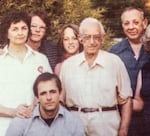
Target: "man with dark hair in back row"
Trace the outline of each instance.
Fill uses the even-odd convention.
[[[131,85],[133,93],[133,98],[134,98],[137,82],[137,78],[139,71],[145,63],[149,61],[150,56],[144,51],[144,47],[140,40],[147,26],[148,21],[147,20],[142,9],[135,7],[129,7],[125,8],[121,15],[121,24],[124,32],[127,38],[124,39],[120,42],[113,46],[112,47],[109,51],[119,56],[124,63],[126,67],[131,81]],[[133,112],[131,123],[129,130],[128,136],[139,136],[144,135],[142,131],[143,131],[143,127],[142,123],[143,119],[142,118],[142,113]],[[133,110],[134,108],[135,104],[134,106],[133,104]]]

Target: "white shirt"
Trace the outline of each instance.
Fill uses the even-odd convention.
[[[32,90],[33,84],[36,78],[40,73],[45,72],[52,72],[52,70],[50,66],[46,57],[42,54],[38,52],[34,51],[28,46],[26,44],[27,50],[27,52],[25,57],[24,58],[23,62],[22,62],[15,58],[17,57],[11,55],[8,51],[8,49],[6,46],[4,49],[4,54],[0,56],[0,104],[7,107],[14,108],[21,104],[31,104],[33,101],[33,92]],[[0,136],[4,136],[6,130],[12,118],[0,117]]]
[[[126,99],[131,96],[132,96],[132,93],[130,81],[127,71],[123,63],[119,57],[113,54],[100,50],[98,55],[96,59],[91,67],[89,67],[84,55],[84,53],[81,53],[72,57],[68,59],[63,63],[60,75],[60,77],[62,81],[63,91],[65,92],[66,96],[66,103],[68,107],[74,106],[81,107],[97,108],[100,107],[109,107],[113,106],[117,104],[117,93],[121,98]]]
[[[118,101],[117,98],[118,94],[122,99],[126,101],[128,97],[132,97],[132,92],[131,88],[130,81],[127,71],[124,64],[119,57],[113,54],[100,50],[96,58],[91,66],[89,66],[85,56],[84,52],[69,58],[62,64],[60,75],[62,83],[63,91],[65,92],[66,104],[69,107],[76,106],[82,108],[92,108],[111,107],[117,105]],[[82,119],[86,129],[86,133],[89,135],[95,135],[100,136],[98,135],[109,136],[117,136],[118,130],[120,123],[120,115],[118,111],[119,110],[115,110],[111,112],[92,112],[86,113],[80,112],[76,112]]]

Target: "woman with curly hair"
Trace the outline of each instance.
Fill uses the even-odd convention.
[[[31,21],[30,18],[26,12],[17,10],[12,10],[4,15],[1,22],[0,29],[0,33],[1,43],[5,46],[3,50],[3,54],[1,55],[0,56],[0,136],[4,136],[7,128],[8,127],[10,122],[14,117],[27,118],[31,116],[33,108],[34,108],[34,98],[32,90],[32,88],[34,81],[38,75],[44,72],[52,72],[52,70],[50,66],[49,67],[48,59],[42,54],[34,50],[26,44],[26,42],[30,32],[30,25]]]

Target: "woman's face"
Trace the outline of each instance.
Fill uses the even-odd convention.
[[[79,45],[80,47],[79,42],[72,28],[69,27],[64,30],[63,45],[65,50],[67,54],[72,55],[79,53]]]
[[[8,30],[8,34],[9,44],[12,45],[23,45],[25,44],[28,37],[28,35],[29,29],[27,25],[24,21],[19,21],[21,22],[13,23],[11,24]]]
[[[31,19],[31,34],[30,39],[35,42],[41,42],[41,41],[43,38],[46,32],[46,25],[42,19],[38,16],[33,16]]]

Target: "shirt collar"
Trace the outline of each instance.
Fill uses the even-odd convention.
[[[33,117],[32,115],[33,118],[40,117],[41,117],[41,115],[39,109],[39,103],[35,108],[33,112]],[[59,110],[55,118],[56,118],[60,116],[64,116],[65,114],[64,108],[60,105],[59,106]]]
[[[96,65],[102,66],[102,68],[105,64],[103,57],[104,53],[104,51],[103,50],[99,50],[98,54],[93,64],[93,66]],[[77,62],[78,65],[81,65],[86,62],[86,60],[84,52],[83,52],[79,54],[81,56],[77,58],[79,58]]]
[[[129,41],[126,37],[124,40],[120,42],[121,46],[120,44],[119,48],[117,48],[118,52],[122,52],[124,50],[128,48],[131,48],[130,45]]]
[[[84,53],[85,52],[82,52],[77,55],[79,56],[77,61],[77,65],[82,65],[86,60]]]
[[[25,44],[25,45],[27,49],[27,54],[26,55],[28,56],[32,54],[35,54],[37,52],[33,50],[29,45]],[[9,55],[8,46],[9,45],[6,45],[3,50],[4,51],[3,55],[4,57],[8,55]]]
[[[129,42],[128,38],[125,38],[124,40],[120,42],[120,44],[119,48],[117,48],[118,53],[119,52],[123,52],[122,51],[127,49],[132,50],[131,46]],[[142,51],[143,49],[142,50],[143,46],[143,44],[141,49]]]
[[[104,60],[104,51],[103,50],[99,50],[99,52],[96,59],[95,58],[94,64],[96,65],[97,64],[104,67],[105,63],[104,62],[105,58]]]

